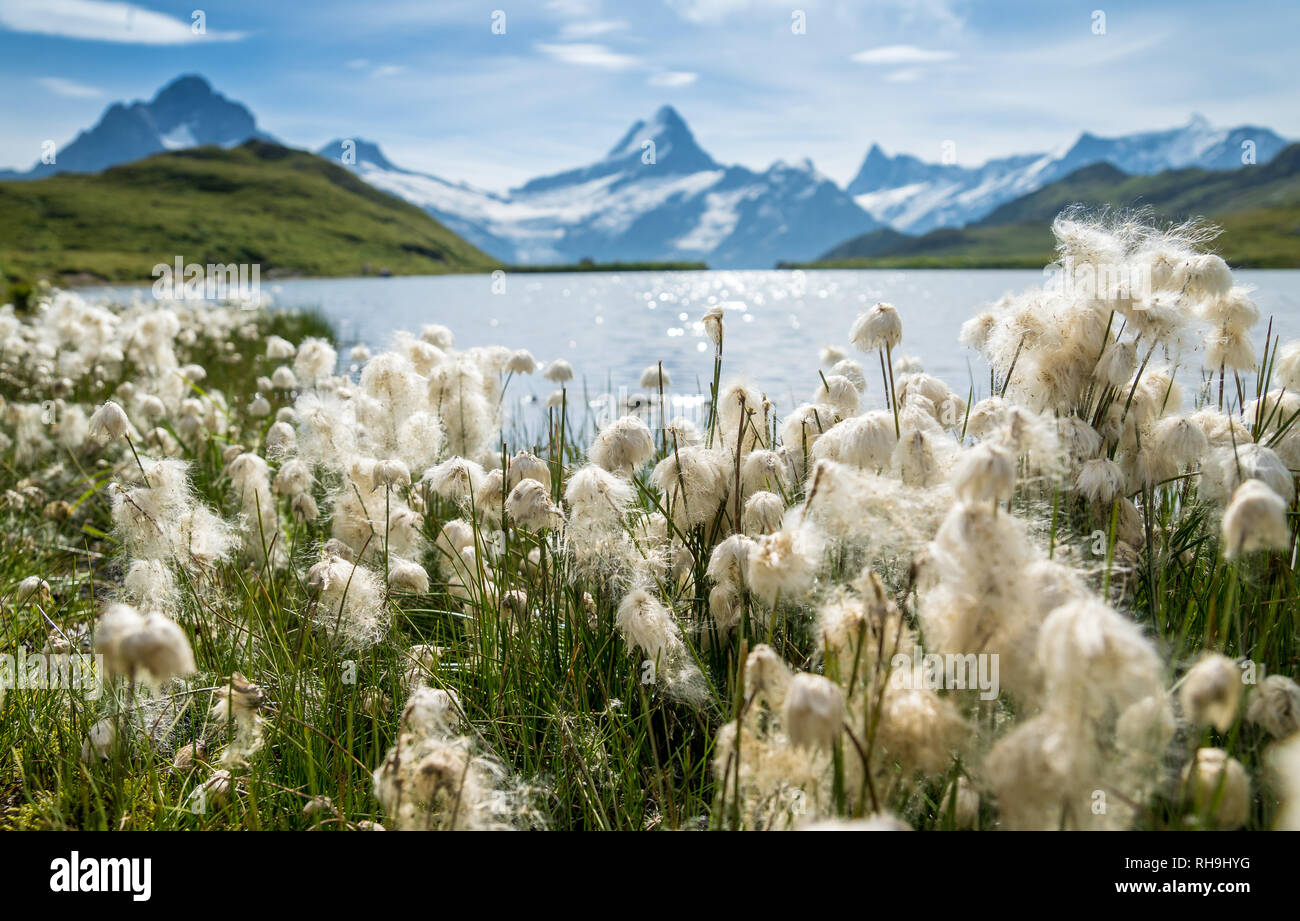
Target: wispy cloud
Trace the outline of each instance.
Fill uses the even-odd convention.
[[[675,71],[666,71],[651,75],[647,82],[651,86],[667,88],[679,88],[691,85],[696,82],[699,75],[693,72]]]
[[[568,63],[617,71],[626,70],[641,66],[642,62],[635,56],[616,52],[604,45],[593,43],[574,43],[560,44],[538,43],[536,49],[558,60]]]
[[[190,44],[205,41],[235,41],[243,38],[245,33],[208,29],[206,21],[202,32],[195,31],[193,22],[185,21],[129,3],[100,0],[0,0],[0,26],[12,31],[47,35],[81,40],[154,45]]]
[[[357,58],[346,61],[345,67],[354,70],[368,71],[370,76],[380,78],[396,76],[406,72],[406,67],[402,65],[386,64],[375,63],[365,58]]]
[[[37,82],[50,92],[60,96],[72,98],[93,98],[103,95],[102,91],[95,87],[78,83],[72,80],[58,77],[49,76],[38,78]]]
[[[561,28],[561,37],[566,40],[577,40],[588,39],[628,29],[628,22],[621,20],[587,20],[567,23]]]
[[[935,49],[926,49],[911,45],[889,45],[864,50],[851,56],[852,60],[859,63],[889,65],[910,65],[941,62],[950,60],[956,57],[955,52]]]
[[[891,83],[910,83],[915,82],[922,77],[925,71],[921,68],[906,68],[895,71],[892,71],[884,76],[884,81]]]
[[[788,5],[781,0],[667,0],[668,5],[685,20],[697,23],[717,23],[737,13],[750,11],[759,6],[775,6],[783,8]]]
[[[546,4],[547,9],[560,15],[576,17],[583,16],[589,16],[595,13],[599,7],[599,0],[549,0]]]

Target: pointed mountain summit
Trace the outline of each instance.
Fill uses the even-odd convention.
[[[664,105],[657,110],[649,120],[638,120],[604,158],[608,161],[621,161],[631,157],[640,162],[649,148],[647,141],[653,142],[656,162],[676,172],[692,172],[704,169],[715,169],[719,166],[698,144],[686,122],[672,106]]]
[[[345,166],[369,165],[385,171],[405,172],[390,162],[377,143],[360,138],[337,138],[319,147],[316,154]],[[345,158],[350,149],[354,158],[351,163]]]
[[[35,178],[65,172],[95,172],[161,152],[211,144],[229,148],[251,139],[275,140],[258,130],[254,116],[246,107],[215,92],[206,79],[197,75],[183,75],[162,88],[150,102],[115,103],[108,108],[95,126],[78,134],[74,140],[57,152],[54,163],[38,163],[29,171],[10,178]]]
[[[874,143],[847,189],[860,206],[895,229],[913,233],[925,233],[936,228],[961,226],[980,220],[1002,205],[1093,164],[1107,163],[1129,175],[1146,175],[1177,168],[1231,169],[1243,166],[1249,153],[1257,164],[1267,163],[1288,142],[1270,129],[1253,125],[1218,130],[1202,115],[1192,115],[1183,126],[1110,137],[1083,131],[1073,142],[1054,152],[997,158],[975,167],[927,162],[905,153],[890,157]]]
[[[699,146],[686,122],[673,107],[664,104],[648,119],[638,120],[631,126],[602,159],[588,166],[531,180],[515,191],[521,194],[534,194],[613,176],[615,182],[636,178],[648,170],[661,174],[681,175],[723,169],[712,157]]]

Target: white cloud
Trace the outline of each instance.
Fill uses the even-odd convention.
[[[546,9],[563,16],[576,17],[593,15],[599,8],[599,0],[550,0],[546,4]]]
[[[0,26],[12,31],[55,36],[74,39],[134,44],[163,45],[186,44],[204,41],[235,41],[243,38],[245,33],[209,30],[196,34],[191,23],[129,3],[100,0],[0,0]]]
[[[718,23],[736,13],[745,11],[756,5],[752,0],[667,0],[669,6],[687,21],[698,23]]]
[[[693,72],[668,71],[652,74],[647,83],[652,86],[670,88],[678,88],[688,86],[696,82],[699,75]]]
[[[852,60],[859,63],[893,65],[906,65],[941,62],[956,58],[955,52],[942,50],[926,49],[911,45],[891,45],[867,49],[851,56]]]
[[[536,48],[546,54],[563,62],[617,71],[630,69],[640,66],[641,62],[637,57],[614,51],[601,44],[587,43],[553,44],[537,43]]]
[[[400,65],[390,65],[379,65],[374,68],[371,74],[372,76],[381,78],[395,76],[404,72],[406,68]]]
[[[883,78],[886,82],[893,83],[909,83],[916,82],[924,73],[923,69],[919,68],[906,68],[899,70],[890,72]]]
[[[102,91],[95,87],[82,84],[61,77],[42,77],[37,79],[38,83],[49,91],[57,95],[72,98],[90,98],[102,96]]]
[[[589,20],[567,23],[561,30],[561,37],[567,40],[575,40],[588,39],[613,32],[624,30],[628,28],[628,22],[621,20]]]

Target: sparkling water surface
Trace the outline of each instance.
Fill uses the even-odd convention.
[[[988,394],[988,368],[978,355],[956,342],[962,322],[998,298],[1043,283],[1043,273],[1031,270],[826,270],[822,271],[728,271],[528,274],[309,279],[262,283],[262,290],[280,308],[316,308],[333,322],[343,343],[363,342],[373,348],[385,347],[396,330],[418,331],[426,323],[441,323],[453,329],[458,347],[496,345],[529,349],[540,362],[564,358],[575,367],[572,394],[638,393],[641,371],[661,359],[679,395],[707,393],[713,370],[712,348],[699,319],[709,307],[721,305],[726,317],[723,377],[744,377],[784,409],[809,399],[819,383],[819,351],[832,344],[863,363],[868,383],[868,402],[877,406],[881,389],[878,358],[855,352],[847,338],[856,316],[880,299],[896,305],[904,324],[900,353],[919,358],[922,366],[964,397],[973,384],[977,396]],[[1261,348],[1268,317],[1282,338],[1300,337],[1300,270],[1243,270],[1235,273],[1238,283],[1253,285],[1263,319],[1255,332]],[[554,386],[539,375],[510,382],[511,401],[543,398]],[[150,296],[147,288],[88,288],[93,297]]]

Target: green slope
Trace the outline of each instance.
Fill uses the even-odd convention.
[[[1285,148],[1270,163],[1224,171],[1185,169],[1144,176],[1130,176],[1108,164],[1094,164],[1002,206],[977,223],[958,229],[941,229],[922,236],[889,240],[876,231],[841,244],[807,267],[1040,267],[1054,258],[1050,222],[1065,208],[1079,204],[1091,209],[1149,209],[1157,220],[1180,220],[1199,216],[1222,226],[1224,231],[1213,246],[1233,265],[1263,267],[1300,267],[1300,147],[1299,143]]]
[[[260,264],[263,278],[289,275],[330,276],[385,272],[411,274],[484,271],[498,264],[416,207],[375,189],[346,170],[312,154],[254,140],[231,150],[208,147],[162,154],[87,176],[66,174],[33,181],[0,183],[0,269],[5,275],[80,280],[149,280],[154,264],[172,262],[180,255],[186,262]]]

